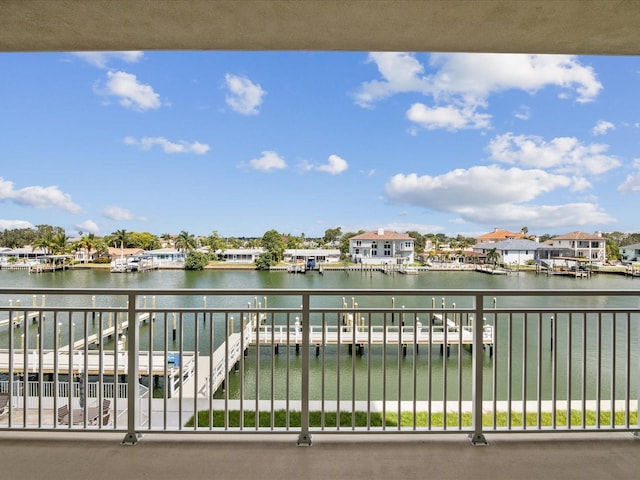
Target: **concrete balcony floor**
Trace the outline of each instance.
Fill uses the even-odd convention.
[[[637,479],[640,471],[640,441],[630,433],[596,434],[586,433],[564,434],[488,434],[489,447],[472,446],[464,435],[417,436],[413,435],[356,435],[314,434],[312,447],[296,446],[297,435],[195,435],[149,434],[134,446],[121,445],[122,434],[11,432],[0,432],[0,459],[2,478],[35,480],[104,479],[226,479],[284,479],[327,480],[344,479],[355,480],[431,478],[440,479],[486,478],[491,480],[556,479]]]

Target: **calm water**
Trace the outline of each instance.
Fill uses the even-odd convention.
[[[415,289],[640,289],[640,280],[617,275],[595,275],[589,279],[538,276],[534,273],[523,273],[504,276],[494,276],[471,272],[424,272],[417,275],[385,275],[381,273],[310,272],[305,275],[294,275],[284,272],[232,271],[210,270],[195,273],[179,270],[165,270],[134,274],[112,274],[105,270],[78,269],[70,271],[35,275],[24,272],[0,270],[0,285],[13,287],[66,288],[235,289],[269,288],[284,289]],[[470,374],[471,358],[469,350],[453,348],[451,357],[443,357],[437,348],[430,352],[424,347],[415,358],[411,353],[404,358],[397,348],[389,348],[384,355],[381,347],[361,356],[348,355],[346,348],[327,347],[324,360],[312,356],[312,367],[311,398],[320,398],[323,378],[325,398],[366,399],[369,391],[372,399],[380,399],[384,387],[387,399],[398,399],[398,383],[401,398],[409,399],[414,388],[419,398],[425,398],[430,387],[433,400],[441,399],[444,384],[449,399],[456,398],[459,387],[464,398],[469,398],[471,386]],[[270,349],[262,348],[259,353],[254,348],[245,363],[246,371],[243,396],[251,399],[255,394],[255,372],[258,368],[261,397],[270,397],[272,362],[275,369],[274,389],[276,398],[283,397],[288,380],[292,398],[298,398],[300,359],[292,349],[272,358]],[[503,368],[507,358],[511,358],[514,373],[510,382],[501,374],[496,380],[498,396],[504,398],[509,388],[514,399],[521,398],[523,362],[527,364],[526,397],[535,399],[537,377],[534,359],[523,360],[519,355],[509,351],[506,322],[498,327],[499,335],[496,358]],[[570,307],[602,307],[606,305],[639,307],[638,298],[610,299],[595,297],[567,298],[562,300]],[[545,353],[542,359],[543,397],[550,398],[552,357],[546,343],[548,327],[544,324]],[[165,340],[170,350],[179,348],[179,344],[163,337],[162,321],[156,321],[153,348],[161,349]],[[581,369],[573,366],[571,396],[578,399],[581,388]],[[512,324],[511,334],[516,346],[522,341],[524,320],[516,319]],[[595,371],[597,345],[588,337],[588,373]],[[530,333],[527,343],[529,349],[535,353],[537,342],[537,322],[529,322],[527,328]],[[601,388],[603,395],[610,384],[605,370],[612,360],[606,353],[600,359],[605,373]],[[185,322],[183,349],[192,349],[191,332],[194,328]],[[637,368],[637,325],[632,323],[633,365]],[[202,306],[200,299],[180,299],[182,305],[168,305],[159,303],[157,307],[182,306]],[[239,395],[239,376],[234,376],[228,390],[233,398]],[[484,370],[488,380],[492,377],[493,360],[485,354]],[[229,306],[244,307],[250,299],[229,299]],[[431,370],[431,386],[423,373],[419,373],[414,387],[413,370],[420,372]],[[596,398],[595,383],[590,381],[587,390],[587,398]],[[610,334],[609,324],[603,324],[603,343],[606,347]],[[269,306],[292,306],[278,298],[270,299]],[[202,335],[200,343],[201,352],[209,350],[209,339]],[[141,332],[141,349],[148,347],[146,326]],[[567,344],[567,333],[563,326],[558,333],[558,341]],[[0,333],[0,348],[6,348],[7,336],[5,328]],[[453,302],[464,308],[463,299],[447,298],[447,307]],[[581,354],[579,337],[572,348],[574,356]],[[557,388],[558,395],[563,396],[568,388],[561,381]],[[561,378],[567,371],[564,359],[557,370]],[[616,392],[623,393],[624,382],[616,380]],[[524,299],[500,299],[504,306]],[[331,306],[339,307],[339,299],[326,299]],[[367,298],[367,305],[389,306]],[[487,395],[491,392],[492,382],[485,381]],[[9,299],[0,295],[0,303],[5,306]],[[217,329],[221,329],[223,320],[214,320]],[[214,348],[222,341],[218,334],[214,340]],[[28,305],[32,299],[22,298],[22,305]],[[617,341],[624,341],[622,330],[617,336]],[[53,306],[56,300],[47,299],[47,305]],[[290,373],[288,379],[285,373],[288,364]],[[410,307],[411,299],[402,299]],[[398,365],[402,375],[398,380]],[[617,365],[624,365],[620,357]],[[367,379],[367,368],[372,374]]]

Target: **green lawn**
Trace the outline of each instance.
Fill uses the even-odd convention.
[[[381,413],[371,413],[369,423],[365,412],[355,412],[355,421],[350,412],[340,412],[340,427],[367,427],[383,427],[383,418]],[[293,428],[300,427],[300,412],[289,412],[288,424],[286,411],[278,410],[273,413],[273,427],[278,428],[288,427]],[[444,413],[432,413],[430,426],[427,412],[417,412],[415,419],[416,427],[442,428],[445,422]],[[472,413],[463,413],[460,418],[455,414],[450,413],[446,415],[447,428],[466,427],[472,427]],[[212,428],[225,428],[225,417],[223,411],[213,411]],[[335,412],[324,412],[324,427],[334,429],[337,425],[337,416]],[[272,420],[270,412],[259,412],[259,427],[268,428],[272,427]],[[254,428],[256,424],[256,418],[254,411],[244,411],[244,428]],[[321,412],[314,411],[309,414],[311,428],[318,428],[323,426]],[[229,411],[228,428],[236,428],[240,426],[240,411]],[[210,411],[199,411],[198,416],[198,427],[210,427]],[[414,418],[411,412],[402,412],[400,419],[401,426],[406,428],[414,426]],[[557,411],[555,422],[556,427],[567,427],[567,411]],[[398,427],[398,414],[387,412],[385,418],[385,427]],[[507,427],[509,418],[507,412],[497,412],[496,417],[496,427]],[[580,411],[574,409],[571,413],[571,426],[578,427],[582,426],[582,419]],[[511,426],[517,428],[523,425],[523,414],[511,412]],[[549,428],[553,423],[552,413],[541,413],[540,426]],[[526,414],[526,424],[529,428],[538,426],[538,416],[536,412]],[[585,421],[585,426],[596,426],[597,415],[596,411],[587,411]],[[610,412],[600,412],[600,424],[604,426],[610,425],[611,419]],[[616,412],[615,419],[615,426],[625,426],[624,412]],[[483,414],[483,425],[489,427],[493,425],[493,414]],[[637,412],[631,412],[629,422],[632,426],[637,424]],[[187,422],[186,427],[193,427],[193,416]]]

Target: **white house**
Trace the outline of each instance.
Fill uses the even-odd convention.
[[[246,249],[241,248],[239,249],[226,249],[223,251],[223,255],[226,262],[233,263],[254,263],[257,258],[264,252],[264,248],[260,248]]]
[[[155,264],[159,265],[162,267],[168,267],[172,266],[179,267],[183,266],[187,256],[187,253],[173,248],[163,248],[149,251],[145,253],[152,258]]]
[[[538,242],[526,239],[511,239],[492,243],[482,243],[473,247],[474,252],[480,254],[487,255],[491,250],[495,249],[499,256],[498,263],[509,265],[525,265],[530,261],[535,261],[537,257],[536,253],[540,246]]]
[[[621,258],[624,262],[636,262],[640,260],[640,243],[624,246],[619,247]]]
[[[350,240],[349,251],[349,255],[352,261],[365,264],[383,264],[387,263],[396,264],[410,264],[414,262],[414,239],[408,235],[394,232],[386,232],[381,228],[376,231],[369,232],[354,236]]]
[[[284,253],[284,261],[293,263],[297,262],[301,262],[305,263],[309,260],[313,259],[318,263],[337,263],[340,259],[340,249],[286,249]]]

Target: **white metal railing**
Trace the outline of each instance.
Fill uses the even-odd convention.
[[[8,396],[8,411],[0,416],[0,430],[103,430],[124,432],[126,442],[135,443],[144,432],[261,432],[297,434],[300,444],[311,444],[311,434],[327,432],[414,433],[465,433],[476,444],[484,443],[487,432],[637,431],[640,372],[640,291],[576,290],[309,290],[249,289],[223,290],[0,289],[0,398]],[[82,411],[107,399],[111,401],[111,423],[59,425],[56,411],[65,404]]]

